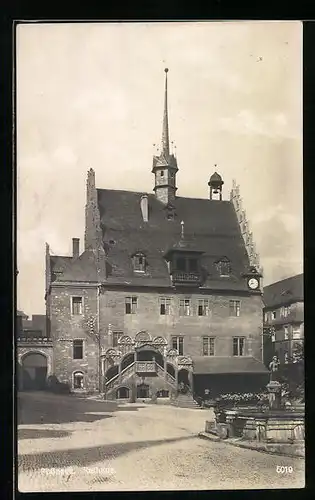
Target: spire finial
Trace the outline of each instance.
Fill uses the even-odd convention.
[[[168,93],[167,84],[167,78],[168,68],[165,68],[165,87],[164,108],[163,120],[162,139],[162,153],[163,153],[167,156],[169,156],[169,139],[168,118],[168,98],[167,91]]]
[[[182,219],[181,224],[181,238],[184,239],[184,222]]]

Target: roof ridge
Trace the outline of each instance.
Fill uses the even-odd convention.
[[[279,280],[268,285],[265,285],[264,288],[265,289],[269,287],[271,287],[280,283],[300,277],[304,275],[304,273],[301,273],[294,275],[287,278],[282,278],[284,279]]]

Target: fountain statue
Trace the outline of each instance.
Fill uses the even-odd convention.
[[[270,409],[280,409],[281,405],[281,384],[279,381],[279,367],[280,363],[277,356],[273,356],[273,358],[269,365],[270,375],[270,379],[268,385],[267,383],[267,387],[269,394],[269,405]]]

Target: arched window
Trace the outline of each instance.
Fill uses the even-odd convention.
[[[145,272],[146,268],[146,259],[143,253],[139,252],[133,256],[133,267],[134,271],[139,272]]]
[[[78,371],[73,373],[73,388],[76,389],[83,389],[84,387],[84,374],[80,371]]]

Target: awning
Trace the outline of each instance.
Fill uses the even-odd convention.
[[[193,362],[193,373],[197,375],[206,374],[256,374],[267,374],[268,370],[262,362],[253,357],[239,357],[233,356],[229,357],[211,356],[200,356],[192,358]]]

